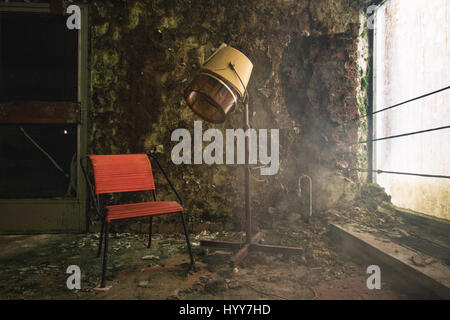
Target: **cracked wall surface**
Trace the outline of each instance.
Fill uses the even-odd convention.
[[[91,55],[91,91],[92,97],[90,141],[90,150],[94,153],[126,153],[143,152],[159,145],[160,157],[185,200],[189,220],[194,223],[201,221],[224,222],[227,227],[239,227],[243,222],[243,168],[236,165],[173,165],[170,160],[170,151],[177,142],[171,142],[171,132],[177,128],[187,128],[192,134],[195,117],[183,100],[183,91],[205,59],[223,42],[239,49],[252,60],[254,67],[249,86],[251,123],[254,128],[280,129],[280,170],[276,176],[259,176],[259,170],[252,171],[252,205],[257,227],[269,227],[283,219],[294,219],[304,212],[298,190],[298,179],[301,174],[309,174],[313,179],[313,207],[317,213],[354,196],[358,177],[342,169],[358,165],[358,147],[348,145],[358,141],[359,117],[358,91],[361,85],[358,63],[358,39],[360,35],[360,23],[361,3],[357,1],[201,1],[173,0],[169,1],[96,1],[92,2]],[[203,124],[203,130],[213,127],[221,129],[242,127],[242,110],[238,109],[221,125]],[[167,185],[159,178],[160,198],[170,198]]]
[[[283,221],[292,221],[307,213],[306,193],[299,193],[298,178],[304,173],[313,178],[313,214],[319,214],[342,200],[352,200],[357,188],[358,176],[344,169],[359,165],[363,158],[358,158],[359,146],[352,145],[365,133],[359,118],[366,105],[364,81],[367,74],[367,54],[361,48],[362,31],[361,8],[368,1],[326,0],[231,1],[219,0],[119,0],[115,1],[68,1],[68,3],[90,3],[89,25],[90,35],[89,66],[90,70],[89,153],[99,154],[148,152],[154,147],[160,152],[159,156],[185,201],[187,215],[191,224],[218,223],[228,228],[243,226],[243,167],[236,165],[173,165],[169,155],[176,142],[170,141],[171,133],[178,128],[186,128],[193,134],[194,115],[183,101],[183,92],[205,59],[223,42],[241,50],[255,64],[249,84],[251,125],[257,129],[280,129],[280,170],[276,176],[259,176],[259,170],[252,170],[252,202],[255,226],[266,228]],[[203,122],[203,130],[214,127],[222,130],[242,127],[242,110],[238,107],[221,126]],[[157,175],[158,198],[174,199],[162,177]],[[148,199],[148,195],[125,195],[124,200]]]

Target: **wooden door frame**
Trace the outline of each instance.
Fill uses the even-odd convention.
[[[78,4],[81,12],[81,28],[78,32],[78,88],[77,94],[80,105],[80,122],[77,126],[77,197],[73,199],[0,199],[0,234],[56,233],[65,232],[85,232],[87,228],[86,201],[86,186],[79,163],[80,158],[87,153],[87,113],[89,109],[89,78],[88,67],[89,27],[88,23],[89,11],[89,4]],[[49,3],[0,3],[0,12],[50,13]]]

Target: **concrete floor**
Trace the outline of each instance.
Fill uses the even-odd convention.
[[[287,244],[305,247],[305,254],[298,256],[269,255],[255,252],[250,254],[238,267],[234,269],[227,264],[231,252],[203,248],[199,246],[199,239],[212,238],[235,240],[242,237],[242,233],[208,233],[192,234],[193,249],[197,264],[196,270],[188,272],[188,256],[182,234],[153,235],[153,247],[147,250],[145,235],[115,234],[111,238],[107,278],[112,288],[104,293],[93,289],[98,286],[101,272],[101,259],[95,258],[98,234],[76,235],[52,235],[0,236],[0,299],[191,299],[195,300],[212,299],[240,300],[259,299],[303,300],[308,299],[408,299],[407,295],[395,290],[387,283],[382,282],[382,290],[368,290],[366,286],[366,266],[359,265],[338,255],[321,223],[311,225],[302,234],[282,229],[266,236],[266,243]],[[66,270],[69,265],[78,265],[81,270],[81,290],[69,290],[66,285],[67,275]]]

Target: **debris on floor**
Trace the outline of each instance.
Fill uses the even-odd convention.
[[[221,240],[237,242],[245,242],[245,233],[228,231],[216,232],[203,231],[191,234],[193,251],[196,261],[196,269],[189,268],[189,260],[184,234],[152,234],[152,248],[147,248],[148,234],[112,233],[110,239],[110,253],[106,277],[111,289],[103,292],[97,290],[101,272],[101,258],[96,258],[100,234],[96,233],[80,235],[0,236],[0,247],[7,246],[0,254],[0,263],[2,270],[0,277],[0,299],[243,299],[323,299],[344,297],[351,299],[375,299],[406,298],[385,283],[382,292],[372,292],[365,287],[367,266],[360,265],[341,255],[330,238],[330,222],[357,224],[368,232],[381,232],[393,239],[402,239],[416,235],[418,231],[404,222],[403,218],[390,209],[390,199],[379,187],[370,185],[364,188],[355,201],[321,214],[316,214],[309,220],[300,218],[293,221],[282,221],[271,230],[265,231],[264,244],[278,245],[303,248],[303,254],[291,255],[275,253],[252,252],[234,269],[229,262],[233,252],[218,248],[200,247],[200,240]],[[66,270],[69,265],[78,265],[81,270],[81,290],[69,290],[66,285],[67,275]],[[411,257],[411,261],[418,266],[434,263],[418,255]]]
[[[7,240],[9,247],[0,254],[0,263],[2,270],[0,277],[0,299],[244,299],[319,299],[327,296],[327,288],[322,285],[330,281],[337,281],[337,286],[350,287],[354,279],[365,279],[365,266],[361,266],[340,256],[329,239],[326,219],[315,218],[308,223],[300,221],[295,227],[283,227],[266,232],[264,243],[278,245],[304,247],[304,254],[296,256],[251,252],[236,269],[230,266],[229,261],[232,253],[223,249],[194,246],[193,251],[197,262],[195,270],[190,270],[186,245],[183,234],[152,235],[152,248],[147,248],[148,235],[112,234],[110,244],[112,248],[107,271],[107,285],[112,286],[108,291],[98,291],[101,269],[101,258],[96,258],[100,234],[72,235],[49,235],[42,239],[37,236],[30,236],[14,241],[14,236],[1,236],[0,243]],[[202,232],[190,235],[194,243],[203,239],[235,241],[245,240],[244,234],[240,232]],[[69,290],[66,285],[68,275],[66,271],[69,265],[78,265],[81,270],[81,290]],[[368,293],[364,298],[380,298],[399,294],[387,287],[385,296]],[[361,294],[352,293],[347,294],[355,299],[361,299]]]

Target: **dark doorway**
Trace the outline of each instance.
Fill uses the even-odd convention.
[[[78,94],[78,31],[68,30],[64,16],[39,13],[4,13],[0,14],[0,173],[0,198],[6,199],[76,197],[76,166],[78,110],[77,106]]]

